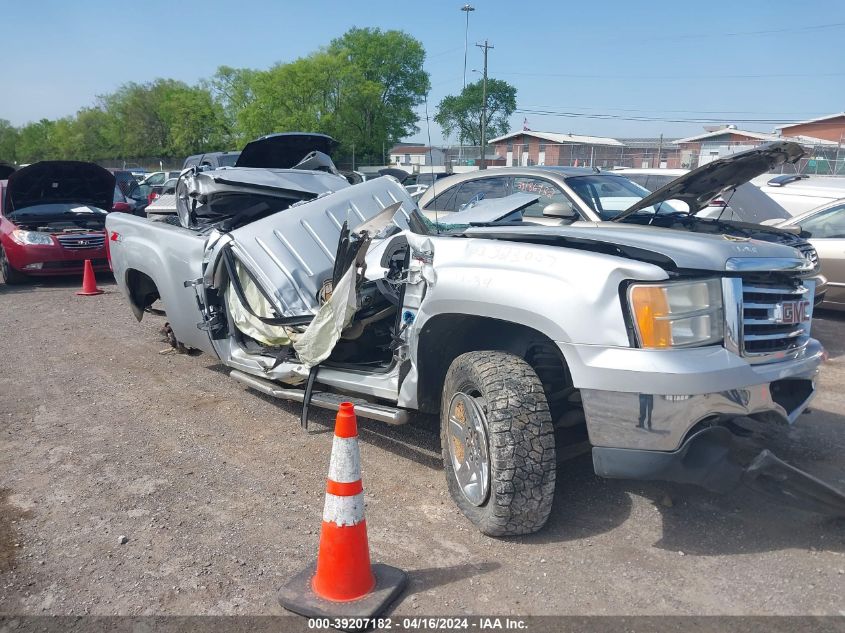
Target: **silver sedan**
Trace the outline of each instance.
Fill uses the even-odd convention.
[[[828,280],[826,297],[822,307],[832,309],[845,310],[845,199],[841,199],[822,206],[790,219],[778,226],[784,227],[799,226],[805,232],[809,242],[815,247],[821,262],[821,272]]]

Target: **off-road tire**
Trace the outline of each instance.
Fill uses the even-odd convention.
[[[542,528],[549,517],[554,496],[556,469],[554,432],[549,408],[542,384],[532,367],[518,356],[500,351],[476,351],[460,355],[451,364],[445,378],[441,404],[441,434],[442,454],[449,491],[461,511],[482,533],[492,536],[507,536],[533,533]],[[490,491],[485,501],[478,507],[466,500],[456,478],[450,457],[448,431],[450,403],[457,392],[478,394],[478,401],[486,416],[490,473]]]
[[[9,285],[21,284],[27,281],[28,277],[24,274],[12,268],[6,257],[5,251],[0,247],[0,276],[2,276],[5,283]]]

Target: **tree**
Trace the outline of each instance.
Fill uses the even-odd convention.
[[[19,132],[8,120],[0,119],[0,162],[12,164],[16,158],[16,148],[18,140]]]
[[[481,145],[481,120],[483,96],[483,79],[466,86],[459,95],[450,95],[441,100],[437,107],[437,112],[434,119],[442,128],[447,137],[456,132],[461,141],[477,146]],[[486,135],[488,139],[507,133],[509,129],[509,118],[516,108],[516,88],[505,81],[487,78],[487,116]]]
[[[303,131],[320,132],[333,135],[342,130],[336,119],[342,97],[352,91],[351,71],[348,65],[337,55],[322,51],[286,64],[279,64],[267,71],[254,73],[251,78],[252,99],[237,114],[238,128],[242,135],[250,139],[272,132],[285,131]]]
[[[220,66],[211,78],[200,82],[200,86],[208,90],[214,102],[222,107],[224,128],[223,132],[229,143],[239,147],[252,138],[246,137],[239,123],[241,114],[255,99],[254,86],[256,77],[262,72],[250,69]]]
[[[382,31],[377,28],[353,28],[329,44],[327,52],[338,56],[349,64],[348,87],[338,102],[337,118],[343,132],[340,138],[348,151],[354,143],[356,153],[370,159],[382,156],[383,146],[418,131],[415,107],[421,104],[430,87],[429,75],[423,68],[425,50],[420,42],[404,32],[395,30]]]
[[[146,84],[129,83],[120,87],[115,93],[102,97],[102,107],[108,116],[106,138],[115,139],[116,158],[151,158],[178,157],[219,148],[225,135],[223,107],[213,101],[207,89],[200,87],[191,87],[180,81],[165,79],[158,79]]]
[[[47,119],[41,119],[40,121],[28,123],[20,129],[16,149],[16,159],[22,163],[30,163],[42,160],[46,160],[58,157],[51,144],[51,136],[56,123]]]

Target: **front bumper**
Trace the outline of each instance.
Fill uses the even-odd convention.
[[[560,344],[576,385],[580,390],[591,444],[595,446],[670,451],[677,449],[695,426],[702,421],[747,416],[776,422],[793,423],[815,394],[814,381],[824,351],[818,341],[811,339],[799,357],[774,363],[753,365],[722,348],[705,348],[660,351]]]
[[[716,493],[726,493],[745,485],[784,504],[834,516],[845,516],[845,494],[813,476],[779,459],[767,450],[763,450],[746,466],[739,464],[734,455],[735,441],[732,433],[724,427],[714,426],[698,431],[690,436],[678,450],[668,452],[600,447],[593,448],[593,461],[596,474],[608,478],[667,481],[697,485]]]
[[[37,276],[71,274],[82,274],[85,260],[91,259],[95,271],[108,271],[109,269],[105,247],[86,249],[67,249],[59,245],[49,246],[27,245],[5,245],[6,255],[11,266],[16,270],[27,275]]]

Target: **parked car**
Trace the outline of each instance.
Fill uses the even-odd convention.
[[[149,174],[139,182],[139,184],[146,185],[155,186],[163,184],[165,181],[178,178],[181,172],[178,170],[172,170],[170,171],[163,171],[153,172]]]
[[[240,154],[238,151],[226,151],[224,152],[212,152],[190,156],[184,161],[182,169],[184,169],[195,166],[199,166],[209,169],[216,169],[222,167],[231,167],[235,165]]]
[[[721,219],[776,225],[791,217],[787,211],[771,198],[750,182],[746,182],[732,189],[727,190],[709,203],[708,207],[700,212],[698,217],[717,217]],[[624,168],[614,171],[652,192],[657,190],[689,172],[689,169]]]
[[[147,204],[151,204],[162,195],[166,193],[172,194],[175,193],[175,187],[179,177],[174,177],[160,184],[155,185],[147,183],[142,183],[137,186],[139,190],[138,195],[143,196],[146,200]]]
[[[698,213],[698,217],[779,226],[786,228],[791,225],[784,223],[792,216],[770,197],[750,182],[746,182],[723,192]],[[667,186],[691,171],[686,169],[649,169],[625,168],[614,172],[619,174],[653,192]],[[829,287],[823,268],[815,277],[814,304],[819,305],[825,301]]]
[[[94,163],[71,161],[42,161],[18,170],[9,176],[8,180],[0,182],[0,271],[6,284],[20,283],[29,276],[46,275],[81,274],[85,259],[91,259],[95,270],[109,270],[105,247],[104,221],[113,204],[115,178],[111,173]]]
[[[845,197],[845,177],[835,177],[813,176],[802,174],[785,174],[765,179],[759,183],[760,189],[786,210],[791,216],[796,216],[817,208]]]
[[[455,174],[438,180],[423,193],[417,202],[427,217],[432,218],[436,212],[456,212],[482,199],[498,198],[521,192],[538,194],[538,201],[524,211],[524,216],[540,223],[553,225],[579,221],[598,222],[611,219],[632,204],[648,195],[648,191],[616,172],[599,172],[591,168],[575,167],[505,167]]]
[[[116,212],[132,213],[134,210],[136,205],[135,201],[129,198],[120,190],[119,186],[115,185],[114,189],[113,202],[111,211]]]
[[[264,394],[303,403],[302,420],[307,427],[309,406],[337,409],[341,401],[352,400],[359,416],[393,424],[409,423],[411,412],[439,413],[444,467],[449,492],[468,520],[488,535],[525,534],[541,529],[549,515],[555,490],[556,450],[590,442],[596,473],[604,477],[681,481],[724,492],[742,483],[845,514],[845,496],[763,451],[750,465],[732,452],[735,439],[759,423],[771,434],[796,422],[812,397],[823,347],[811,337],[813,263],[798,249],[804,242],[792,232],[755,226],[753,236],[742,226],[651,212],[666,201],[652,195],[615,214],[632,222],[596,223],[594,227],[542,226],[521,218],[545,193],[545,189],[485,200],[436,224],[425,218],[398,181],[382,177],[351,186],[321,157],[325,173],[291,157],[295,152],[279,137],[267,140],[279,155],[289,150],[291,168],[196,171],[181,178],[176,195],[178,222],[154,222],[118,213],[107,218],[115,278],[138,320],[154,305],[163,306],[175,344],[206,351],[231,368],[231,377]],[[748,160],[764,170],[802,153],[795,144],[775,144],[715,174],[722,180],[693,178],[671,195],[687,200],[692,212],[739,179],[753,176]],[[589,180],[578,183],[598,194],[629,191],[615,175],[610,183]],[[687,230],[642,226],[650,219],[669,226],[682,221]]]
[[[827,279],[827,292],[822,307],[838,310],[845,310],[845,198],[795,217],[783,223],[781,227],[800,227],[802,236],[809,240],[816,250],[821,264],[821,272]]]
[[[108,169],[113,175],[117,184],[120,188],[124,195],[128,195],[130,190],[133,186],[139,183],[131,171],[120,169]]]
[[[132,213],[136,215],[144,215],[146,208],[150,201],[149,198],[151,187],[147,185],[141,185],[136,182],[132,182],[128,187],[128,189],[125,195],[132,205]]]

